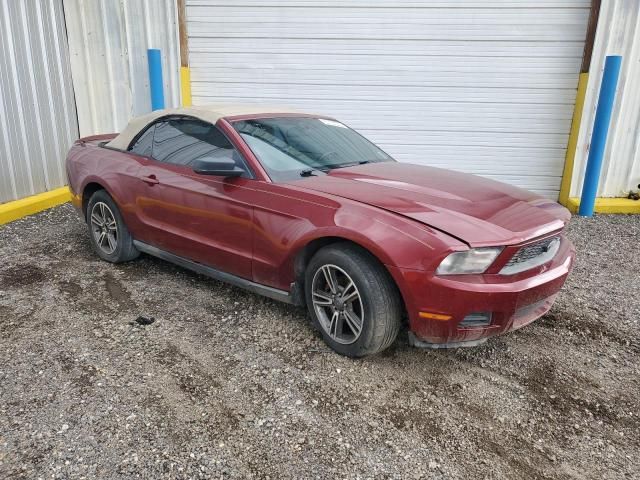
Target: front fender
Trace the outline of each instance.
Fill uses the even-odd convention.
[[[384,265],[414,270],[433,271],[444,257],[452,250],[467,248],[463,243],[441,232],[414,221],[383,210],[365,205],[351,205],[347,207],[343,206],[336,209],[324,209],[321,216],[315,215],[316,222],[305,219],[297,219],[294,227],[287,229],[289,233],[293,231],[297,233],[293,238],[287,239],[286,245],[282,245],[281,256],[271,254],[269,258],[276,259],[275,276],[271,278],[256,278],[256,281],[277,281],[280,288],[287,288],[295,280],[301,269],[296,267],[301,257],[307,262],[314,250],[311,246],[322,246],[325,239],[329,242],[344,240],[352,242],[367,250]]]

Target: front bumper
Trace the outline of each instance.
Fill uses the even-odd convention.
[[[523,327],[545,314],[551,307],[574,263],[575,249],[569,240],[563,236],[560,248],[553,260],[532,270],[509,276],[495,274],[438,276],[420,271],[389,267],[402,292],[409,316],[410,329],[416,341],[426,344],[461,346],[478,344],[480,340]],[[460,324],[467,315],[479,312],[491,312],[491,322],[486,326],[466,327]],[[436,320],[421,318],[418,312],[428,312],[451,316],[449,320]]]

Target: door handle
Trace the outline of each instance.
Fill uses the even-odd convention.
[[[142,181],[150,185],[152,185],[159,184],[159,180],[157,180],[156,176],[152,174],[151,175],[139,177]]]

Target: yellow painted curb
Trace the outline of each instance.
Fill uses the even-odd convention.
[[[0,204],[0,225],[8,223],[26,216],[31,215],[61,204],[70,201],[72,197],[68,186],[60,188],[11,202]]]
[[[588,82],[589,73],[580,73],[579,79],[570,133],[566,152],[565,161],[559,196],[559,203],[568,207],[569,196],[573,172],[575,155],[580,127],[586,91],[586,87]]]
[[[625,198],[596,198],[595,203],[594,210],[596,213],[619,214],[640,214],[640,200],[637,201]],[[573,197],[568,199],[567,207],[573,214],[577,213],[581,199]]]
[[[190,68],[182,66],[180,70],[180,79],[182,98],[182,106],[191,106],[192,104],[191,84],[190,75]]]

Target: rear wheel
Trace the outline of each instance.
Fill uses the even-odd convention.
[[[381,263],[364,249],[348,243],[338,243],[319,250],[310,261],[305,276],[305,286],[306,302],[314,324],[319,328],[327,344],[338,353],[352,357],[360,357],[377,353],[390,346],[398,334],[402,312],[401,300],[397,289],[390,276]]]
[[[104,260],[114,263],[125,262],[136,258],[140,253],[133,244],[133,240],[124,222],[116,204],[108,193],[104,190],[99,190],[90,197],[87,208],[87,222],[93,247],[97,254]]]

